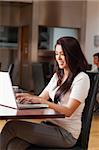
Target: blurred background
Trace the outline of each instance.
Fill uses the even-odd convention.
[[[89,65],[89,71],[93,66],[92,57],[94,53],[99,52],[99,1],[97,0],[93,1],[89,0],[74,1],[76,0],[63,1],[59,0],[54,1],[44,0],[46,1],[38,0],[39,1],[31,0],[0,0],[0,71],[7,71],[9,70],[13,84],[14,85],[19,85],[20,87],[35,93],[39,94],[44,87],[49,81],[53,73],[54,61],[54,46],[57,39],[61,36],[72,36],[78,39],[81,45],[83,51],[88,61]]]

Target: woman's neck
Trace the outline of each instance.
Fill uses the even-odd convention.
[[[64,69],[64,75],[62,80],[62,84],[68,77],[69,71]]]
[[[64,76],[67,77],[68,77],[69,71],[68,69],[64,69]]]

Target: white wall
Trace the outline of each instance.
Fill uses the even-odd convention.
[[[65,28],[54,28],[53,37],[53,50],[55,45],[55,44],[57,40],[58,39],[63,36],[72,36],[78,39],[79,38],[78,35],[78,30],[76,29],[74,29],[70,28],[72,29],[68,28],[67,29]]]
[[[99,52],[99,47],[95,47],[94,42],[94,37],[95,35],[99,35],[99,2],[98,0],[96,1],[88,1],[87,4],[87,15],[86,19],[87,17],[86,24],[86,33],[85,48],[85,53],[88,60],[88,62],[92,64],[93,63],[92,58],[93,54],[97,52]]]
[[[84,21],[83,18],[84,13],[82,12],[84,11],[83,8],[85,5],[85,1],[80,0],[75,1],[71,0],[73,1],[67,0],[56,0],[58,1],[52,0],[42,0],[40,1],[39,2],[39,25],[53,26],[56,27],[69,27],[78,28],[82,28],[83,22]]]

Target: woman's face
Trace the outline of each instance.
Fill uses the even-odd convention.
[[[99,60],[98,56],[94,56],[93,58],[93,62],[96,66],[97,65],[99,64]]]
[[[59,45],[56,45],[55,56],[55,57],[60,69],[67,69],[68,66],[67,66],[65,57],[62,49],[61,45],[57,44]]]

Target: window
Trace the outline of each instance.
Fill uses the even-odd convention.
[[[53,50],[57,39],[63,36],[72,36],[78,39],[79,39],[79,31],[81,31],[77,28],[70,28],[56,27],[39,26],[39,30],[38,34],[39,32],[38,39],[39,37],[38,42],[38,49],[44,49]]]
[[[15,48],[16,49],[18,45],[18,27],[12,27],[4,26],[0,26],[0,48]]]

